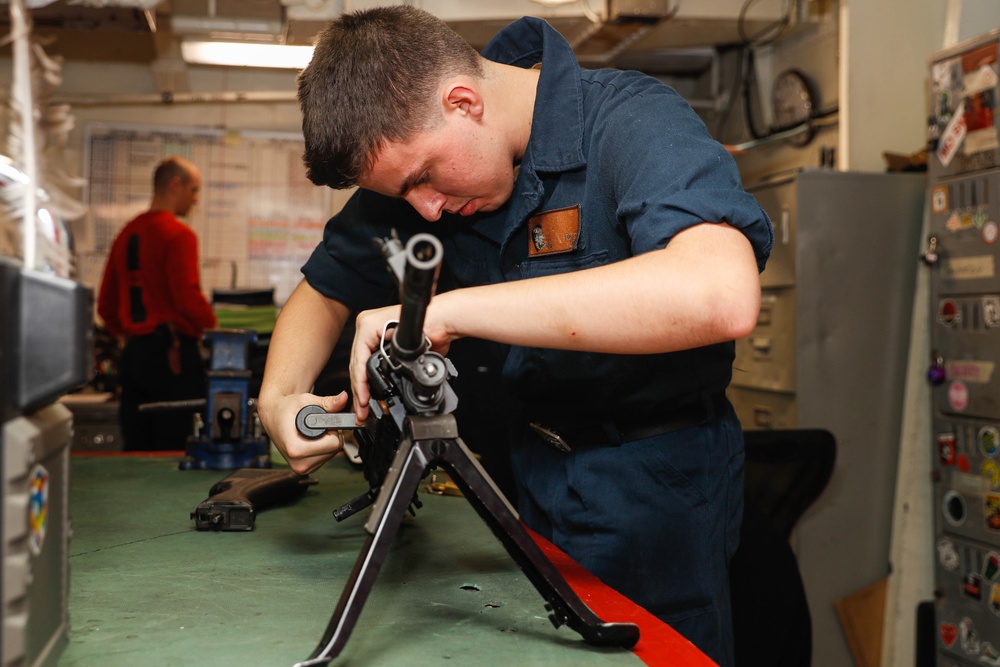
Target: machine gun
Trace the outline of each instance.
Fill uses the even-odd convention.
[[[401,305],[400,321],[385,326],[379,347],[367,363],[371,417],[357,433],[360,454],[371,490],[335,511],[338,521],[375,502],[364,529],[369,534],[323,637],[310,657],[294,667],[326,665],[340,654],[349,637],[406,512],[420,506],[415,493],[421,480],[434,467],[443,467],[546,601],[552,624],[557,628],[566,623],[593,645],[632,647],[639,639],[639,629],[632,623],[605,623],[584,604],[524,528],[512,506],[459,437],[454,412],[458,400],[448,381],[458,375],[448,358],[432,351],[423,331],[426,310],[431,300],[444,251],[439,240],[430,234],[416,234],[404,247],[397,237],[377,241],[399,286]],[[297,428],[305,437],[318,438],[329,429],[358,428],[352,414],[327,414],[318,406],[306,406],[296,417]]]

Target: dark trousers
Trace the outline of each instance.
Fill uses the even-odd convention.
[[[160,330],[151,334],[129,338],[123,351],[119,366],[119,377],[121,392],[119,419],[126,451],[184,450],[187,437],[193,433],[193,413],[205,411],[191,408],[165,411],[140,411],[138,406],[148,403],[204,398],[206,394],[206,375],[197,340],[189,336],[179,336],[181,353],[181,374],[176,376],[168,367],[168,353],[173,341],[168,331]]]
[[[726,401],[720,419],[710,425],[688,428],[615,446],[587,447],[565,455],[529,434],[513,445],[512,460],[519,489],[518,504],[522,520],[607,584],[663,620],[723,667],[733,666],[733,633],[727,565],[737,548],[743,504],[743,434],[738,420]]]

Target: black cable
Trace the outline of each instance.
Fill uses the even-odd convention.
[[[745,121],[751,135],[755,139],[759,139],[770,134],[770,132],[764,133],[759,131],[756,127],[753,115],[753,98],[752,94],[757,88],[757,84],[754,61],[754,51],[751,45],[745,45],[744,57],[745,67],[742,90],[744,107],[744,113]]]
[[[726,97],[726,108],[722,110],[718,119],[714,136],[721,137],[730,118],[735,105],[735,101],[740,94],[743,78],[743,47],[740,45],[736,54],[737,61],[735,65],[735,71],[729,89],[729,93]]]
[[[737,29],[745,49],[742,93],[743,97],[745,122],[753,139],[760,139],[791,128],[782,128],[770,127],[766,133],[759,131],[756,127],[753,115],[753,94],[757,86],[754,56],[756,48],[774,43],[790,25],[793,6],[792,0],[786,0],[785,11],[782,17],[753,35],[748,34],[745,23],[747,13],[756,0],[744,0],[738,16]],[[835,107],[832,111],[825,111],[821,114],[815,112],[810,119],[826,116],[837,112]]]
[[[755,35],[749,35],[746,31],[746,16],[751,6],[758,0],[744,0],[738,16],[737,26],[738,32],[743,43],[749,46],[762,46],[775,42],[790,24],[792,9],[792,0],[786,0],[786,8],[782,17],[770,25],[765,27]],[[775,34],[766,37],[770,31]]]

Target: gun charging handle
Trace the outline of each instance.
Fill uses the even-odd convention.
[[[296,428],[303,437],[311,439],[316,439],[321,437],[329,430],[354,429],[362,428],[357,423],[356,416],[352,413],[328,413],[320,406],[314,404],[305,406],[299,410],[296,416]]]

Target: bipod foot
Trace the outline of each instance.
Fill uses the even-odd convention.
[[[602,620],[581,600],[527,532],[513,507],[458,436],[452,439],[436,442],[436,456],[433,462],[446,469],[462,492],[545,600],[550,620],[556,628],[567,625],[581,635],[586,642],[593,645],[631,648],[639,639],[639,627],[631,623],[609,623]]]

